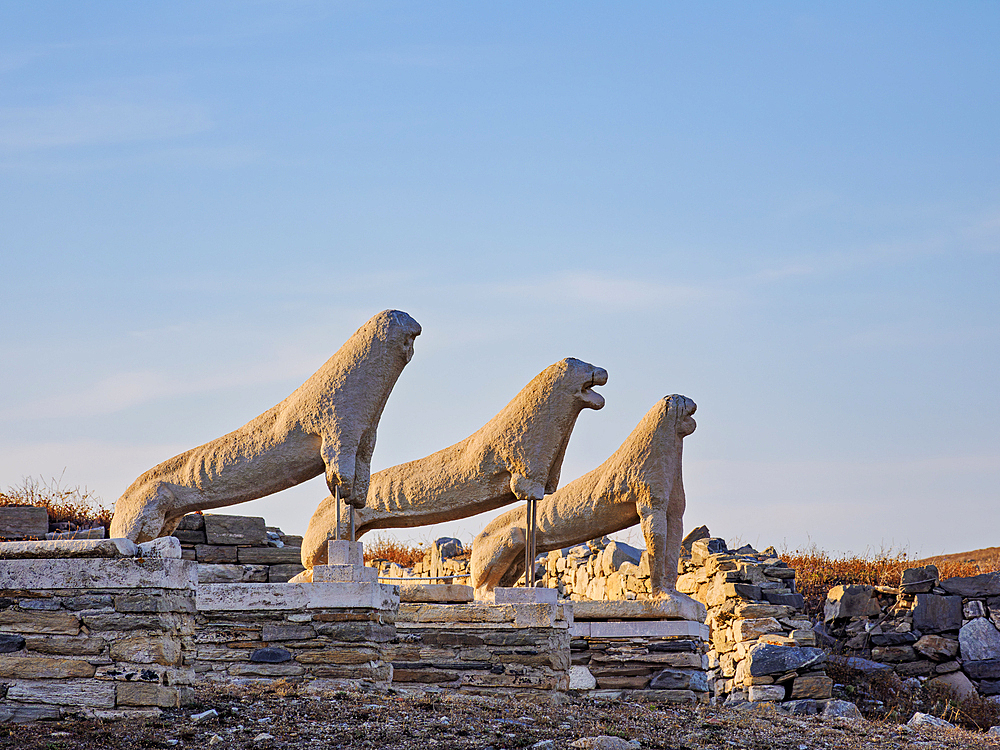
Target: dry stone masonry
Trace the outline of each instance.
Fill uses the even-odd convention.
[[[183,558],[198,562],[198,576],[201,583],[211,584],[230,583],[284,583],[305,569],[301,564],[301,536],[286,535],[275,527],[267,527],[263,518],[255,517],[193,513],[183,517],[173,535],[181,542]]]
[[[3,559],[0,567],[0,721],[22,721],[77,716],[112,718],[149,713],[180,705],[195,676],[188,660],[194,652],[196,569],[192,563],[178,559],[116,556],[96,559]]]
[[[196,652],[189,661],[199,679],[234,684],[284,679],[301,685],[308,691],[365,687],[388,688],[393,672],[385,652],[388,643],[396,638],[396,617],[399,601],[395,587],[360,583],[278,584],[199,584],[197,603]]]
[[[963,696],[974,691],[983,696],[1000,696],[1000,572],[940,581],[937,568],[932,565],[904,570],[899,588],[852,585],[836,587],[829,592],[824,611],[825,627],[848,666],[867,671],[880,669],[891,670],[904,679],[914,678],[932,685],[947,687]]]
[[[465,694],[508,694],[530,699],[546,699],[569,688],[569,629],[573,623],[569,607],[559,603],[513,603],[494,605],[479,603],[448,604],[415,602],[401,604],[397,621],[398,641],[386,648],[392,659],[394,687],[438,689]]]
[[[803,612],[804,598],[795,591],[795,571],[782,562],[772,547],[760,553],[748,545],[736,550],[729,550],[723,539],[710,537],[707,529],[700,527],[687,536],[682,547],[678,590],[687,593],[706,605],[711,638],[708,662],[715,697],[720,700],[755,701],[827,700],[831,697],[833,682],[825,673],[826,654],[817,645],[812,621]]]

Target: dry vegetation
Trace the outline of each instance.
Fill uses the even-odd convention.
[[[365,539],[364,558],[366,565],[378,560],[384,560],[396,563],[403,567],[411,567],[423,558],[425,552],[424,545],[420,543],[414,546],[409,546],[388,537],[378,536],[371,542]]]
[[[903,570],[926,564],[937,564],[941,579],[969,576],[1000,570],[1000,560],[995,556],[978,560],[970,559],[966,553],[925,560],[910,560],[905,552],[884,551],[867,556],[840,555],[835,556],[814,547],[807,550],[781,553],[781,558],[796,571],[796,589],[804,596],[806,612],[812,615],[821,614],[827,593],[836,585],[847,584],[898,587]]]
[[[33,506],[46,508],[50,524],[67,523],[71,524],[71,528],[92,528],[98,526],[109,527],[113,511],[103,505],[101,499],[85,488],[76,487],[62,488],[60,477],[47,480],[29,477],[22,480],[20,485],[9,487],[0,494],[0,506]]]
[[[697,706],[682,707],[632,701],[567,698],[552,704],[538,704],[506,697],[495,698],[402,691],[388,693],[340,691],[319,696],[299,695],[295,686],[278,681],[268,686],[253,685],[199,689],[196,703],[185,709],[169,709],[162,716],[121,721],[81,720],[42,722],[29,729],[8,725],[0,727],[0,748],[29,750],[135,750],[143,748],[211,748],[217,750],[252,748],[299,750],[303,748],[391,748],[401,750],[546,747],[557,750],[583,746],[579,738],[601,736],[633,741],[635,747],[669,750],[797,750],[801,748],[833,750],[896,750],[901,747],[940,750],[1000,748],[1000,739],[964,729],[910,728],[889,722],[855,721],[785,714],[770,704],[745,704],[740,708]],[[196,724],[191,714],[213,708],[219,716]]]

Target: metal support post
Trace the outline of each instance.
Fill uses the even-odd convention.
[[[536,541],[535,537],[536,523],[537,500],[529,498],[527,504],[525,564],[525,586],[532,589],[535,585],[534,572],[536,552]]]
[[[335,485],[336,525],[336,540],[341,540],[341,518],[340,495],[339,485]]]

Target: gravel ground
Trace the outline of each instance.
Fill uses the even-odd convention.
[[[337,693],[321,696],[300,696],[279,687],[279,693],[256,689],[200,691],[198,706],[168,711],[158,718],[111,721],[81,720],[0,726],[0,747],[27,750],[69,750],[75,748],[218,748],[391,748],[395,750],[425,750],[432,748],[531,748],[566,749],[582,738],[603,735],[637,741],[642,748],[749,750],[789,749],[869,750],[895,748],[1000,748],[1000,738],[958,729],[910,728],[893,724],[786,715],[766,704],[752,708],[683,708],[644,703],[571,699],[560,705],[540,705],[512,699],[413,694]],[[194,723],[191,715],[211,709],[219,715]]]

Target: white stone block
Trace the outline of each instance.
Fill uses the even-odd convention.
[[[84,588],[130,589],[157,588],[186,590],[195,588],[197,584],[197,563],[187,560],[155,558],[136,559],[132,558],[104,559],[77,558],[73,559],[51,559],[9,560],[0,562],[0,589],[61,589]]]
[[[313,567],[312,583],[333,582],[358,582],[375,583],[378,579],[378,569],[368,567],[343,564],[331,564],[329,565],[320,565]]]
[[[504,604],[535,603],[557,604],[558,596],[557,589],[537,587],[533,588],[519,587],[497,587],[487,593],[483,600],[489,603]]]
[[[363,542],[352,542],[348,540],[330,540],[328,543],[328,565],[343,565],[364,566]]]
[[[324,583],[287,583],[207,584],[199,587],[197,597],[197,607],[199,611],[280,610],[294,610],[318,608],[370,608],[388,610],[396,610],[399,604],[398,587],[384,584],[359,582],[328,582]]]
[[[708,628],[703,623],[680,620],[653,621],[649,620],[638,620],[625,622],[583,621],[575,620],[571,631],[572,637],[615,638],[642,637],[687,637],[698,638],[704,641],[708,639]]]

